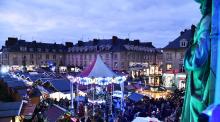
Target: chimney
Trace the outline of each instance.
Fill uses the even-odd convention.
[[[97,39],[93,39],[93,44],[94,46],[98,44],[99,40]]]
[[[116,44],[118,37],[116,36],[112,36],[112,44]]]
[[[79,40],[78,42],[78,46],[83,46],[83,41]]]
[[[65,42],[65,46],[68,47],[73,47],[73,43],[71,42]]]
[[[194,25],[192,25],[191,28],[192,33],[194,33],[196,29],[196,26]]]
[[[134,39],[134,44],[137,45],[139,45],[140,41],[141,40],[136,39],[135,41]]]
[[[8,41],[7,39],[5,43],[6,48],[7,46],[11,46],[17,43],[18,42],[18,38],[12,37],[8,37]]]
[[[184,33],[182,30],[180,33],[181,37]]]

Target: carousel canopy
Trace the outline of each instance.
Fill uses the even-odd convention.
[[[80,77],[115,77],[118,75],[111,70],[111,69],[106,66],[108,65],[105,65],[100,56],[101,55],[97,55],[96,60],[93,61],[80,75]]]
[[[70,76],[67,76],[68,79],[73,82],[76,82],[83,85],[93,84],[102,85],[108,85],[112,83],[120,84],[124,82],[126,79],[126,77],[124,76],[120,76],[115,73],[109,68],[104,63],[99,55],[97,55],[96,59],[82,72],[79,76],[75,77],[68,75]]]

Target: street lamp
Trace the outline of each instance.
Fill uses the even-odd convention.
[[[94,103],[95,103],[94,100],[95,91],[95,87],[96,79],[94,78],[92,78],[93,91],[93,118],[95,114]]]
[[[73,85],[75,82],[76,84],[78,80],[79,79],[72,76],[68,75],[67,77],[70,81],[70,85],[71,95],[70,93],[71,97],[71,108],[72,112],[71,110],[72,114],[73,116],[74,114],[74,108],[73,101],[74,103],[73,96]],[[78,86],[77,84],[77,88],[76,92],[78,92]],[[75,96],[76,98],[76,93]]]

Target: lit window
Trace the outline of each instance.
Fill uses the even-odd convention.
[[[167,64],[166,67],[167,70],[171,70],[172,68],[172,64]]]

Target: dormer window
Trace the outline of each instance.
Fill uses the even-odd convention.
[[[25,47],[20,47],[20,51],[27,51],[27,48]]]
[[[180,47],[187,47],[187,40],[186,39],[182,39],[181,41],[180,39]]]
[[[41,48],[38,48],[38,52],[41,52]]]
[[[33,48],[29,48],[29,49],[32,53],[33,49]]]

